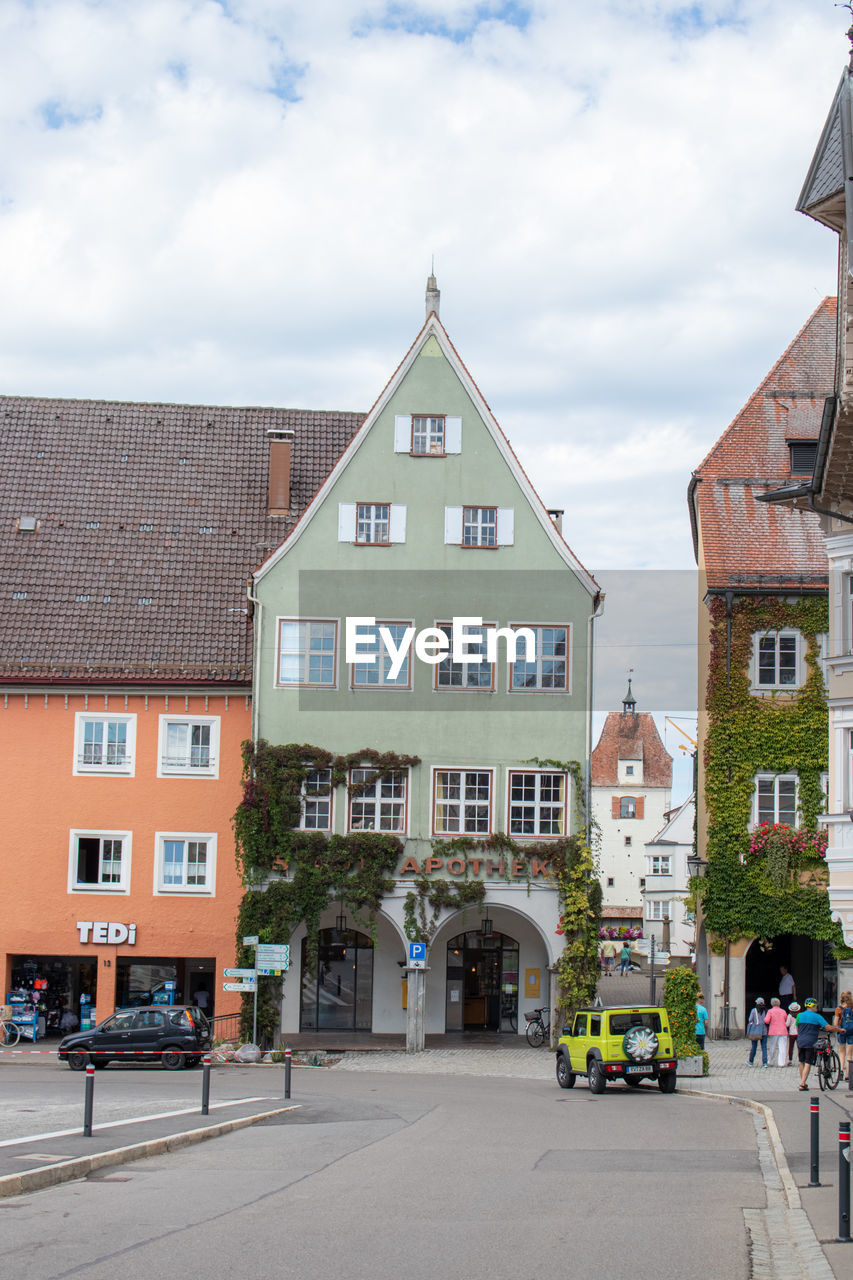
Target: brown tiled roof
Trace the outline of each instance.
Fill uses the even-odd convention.
[[[591,786],[618,787],[618,760],[641,760],[643,764],[643,787],[672,787],[672,758],[663,745],[651,713],[622,713],[612,712],[607,715],[598,743],[591,754]]]
[[[819,588],[826,583],[827,564],[817,514],[756,501],[756,495],[792,482],[788,441],[818,440],[826,397],[833,394],[836,341],[836,298],[825,299],[695,472],[689,491],[695,543],[701,540],[709,589]]]
[[[360,413],[83,401],[0,396],[3,463],[0,484],[0,677],[8,681],[79,680],[248,683],[251,678],[251,623],[246,614],[246,579],[254,567],[286,536],[364,419]],[[290,517],[267,517],[268,429],[294,430]],[[20,516],[39,522],[35,532],[18,530]]]

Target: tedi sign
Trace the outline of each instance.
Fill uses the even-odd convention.
[[[418,630],[413,626],[406,626],[398,644],[390,627],[380,624],[377,630],[376,617],[356,616],[345,619],[345,659],[347,664],[374,665],[377,661],[376,630],[381,644],[391,661],[387,676],[393,680],[398,676],[413,645],[416,658],[433,667],[449,657],[453,663],[496,663],[499,638],[505,642],[508,662],[517,662],[518,644],[524,642],[524,662],[536,662],[536,633],[529,627],[503,628],[484,626],[482,617],[466,616],[453,617],[449,637],[445,628],[429,627]]]
[[[81,943],[88,943],[112,945],[124,943],[131,945],[136,945],[136,923],[125,924],[116,922],[78,921],[76,925]]]

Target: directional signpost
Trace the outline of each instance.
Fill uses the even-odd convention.
[[[224,977],[240,980],[223,983],[223,991],[235,991],[245,994],[253,993],[253,1044],[257,1044],[257,976],[270,976],[277,975],[289,968],[290,956],[290,947],[286,944],[260,944],[258,935],[253,935],[242,938],[243,946],[255,948],[255,968],[224,968]]]
[[[424,1048],[425,971],[427,967],[427,949],[425,943],[410,941],[408,946],[407,977],[407,1037],[406,1048],[407,1052],[418,1052]]]

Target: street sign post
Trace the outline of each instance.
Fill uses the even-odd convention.
[[[290,948],[288,944],[258,944],[256,957],[257,965],[263,968],[278,970],[285,970],[289,968],[290,954]]]
[[[245,968],[225,968],[223,971],[225,978],[237,978],[253,980],[256,975],[256,970]]]
[[[257,982],[227,982],[223,983],[223,990],[235,992],[245,993],[257,992]]]
[[[413,969],[425,969],[427,964],[426,951],[426,944],[419,942],[409,942],[409,947],[408,968]]]

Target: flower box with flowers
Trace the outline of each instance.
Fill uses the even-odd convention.
[[[751,833],[747,852],[743,860],[748,865],[762,865],[763,873],[775,888],[783,889],[802,867],[812,867],[825,862],[828,839],[828,831],[791,827],[787,824],[763,822]]]

